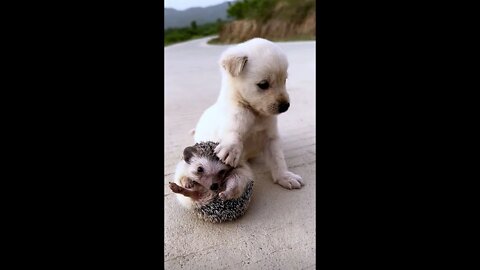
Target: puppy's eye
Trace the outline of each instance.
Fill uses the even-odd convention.
[[[198,173],[202,173],[204,171],[203,167],[198,167],[197,170]]]
[[[225,170],[220,170],[218,174],[219,176],[223,177],[224,173],[225,175]]]
[[[268,81],[264,80],[257,84],[258,87],[264,90],[269,88],[269,84]]]

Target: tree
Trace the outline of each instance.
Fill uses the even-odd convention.
[[[195,30],[197,29],[197,24],[195,20],[191,22],[191,28]]]

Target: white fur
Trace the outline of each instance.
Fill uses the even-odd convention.
[[[220,159],[226,163],[235,167],[239,166],[242,169],[237,171],[235,181],[237,188],[245,186],[250,179],[251,171],[246,161],[251,158],[263,153],[272,175],[273,181],[288,189],[299,188],[304,184],[301,177],[293,173],[289,172],[281,148],[277,124],[277,118],[279,103],[289,102],[289,97],[285,86],[288,64],[285,54],[273,43],[264,39],[256,38],[230,48],[223,53],[220,59],[222,78],[222,84],[220,94],[216,102],[203,113],[194,131],[194,138],[195,142],[209,141],[220,142],[215,151]],[[271,86],[266,90],[262,90],[256,85],[263,80],[267,80]]]

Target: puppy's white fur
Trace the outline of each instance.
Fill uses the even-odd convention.
[[[299,188],[304,184],[302,178],[288,170],[280,144],[277,123],[277,118],[281,104],[289,103],[289,97],[285,85],[287,77],[288,62],[286,56],[277,45],[265,39],[256,38],[230,48],[223,53],[220,59],[222,78],[222,84],[220,94],[216,102],[203,113],[194,131],[194,142],[211,141],[220,142],[215,151],[221,160],[232,166],[241,168],[237,173],[231,187],[222,195],[228,199],[237,197],[242,194],[231,190],[243,190],[252,174],[246,160],[263,153],[272,175],[273,181],[288,189]],[[268,89],[262,89],[257,85],[262,82],[268,82]]]

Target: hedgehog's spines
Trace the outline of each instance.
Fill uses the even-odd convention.
[[[215,148],[218,144],[218,142],[213,142],[209,141],[207,142],[200,142],[195,144],[194,147],[198,150],[197,152],[198,156],[207,158],[214,161],[219,161],[219,159],[215,153],[214,150]]]
[[[246,211],[249,205],[251,199],[253,188],[253,181],[250,181],[247,186],[244,193],[240,198],[224,201],[221,200],[217,197],[210,203],[201,207],[194,209],[198,217],[204,220],[216,223],[227,221],[231,221],[236,219],[243,215]]]

